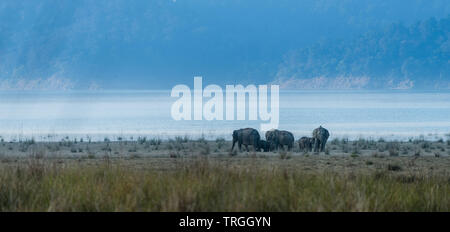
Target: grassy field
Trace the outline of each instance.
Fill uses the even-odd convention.
[[[350,141],[334,141],[329,144],[326,153],[317,154],[298,152],[229,152],[229,141],[176,140],[165,142],[146,141],[108,142],[95,143],[81,142],[42,143],[32,142],[2,143],[0,151],[0,211],[450,211],[450,157],[447,153],[450,145],[443,141],[431,142],[422,141],[418,142]]]

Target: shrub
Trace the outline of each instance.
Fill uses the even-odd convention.
[[[180,136],[176,136],[175,139],[176,142],[181,143],[187,143],[189,141],[187,136],[182,137]]]
[[[209,155],[210,153],[210,146],[207,144],[202,145],[204,146],[200,146],[200,154],[203,155]]]
[[[136,153],[130,153],[129,156],[130,159],[134,159],[141,158],[141,155]]]
[[[419,149],[415,151],[414,156],[418,157],[421,156],[421,150]]]
[[[149,141],[150,145],[160,145],[161,144],[161,140],[159,139],[154,138]]]
[[[393,148],[389,149],[389,156],[394,157],[400,156],[399,155],[399,151],[396,149]]]
[[[137,152],[137,147],[135,144],[135,146],[129,149],[128,152]]]
[[[145,137],[138,137],[138,143],[142,145],[143,144],[147,141],[147,138]]]
[[[400,165],[398,164],[388,164],[387,170],[388,169],[390,171],[401,171],[402,169]]]

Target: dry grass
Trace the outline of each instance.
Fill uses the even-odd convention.
[[[296,148],[292,151],[262,152],[230,151],[231,142],[224,139],[209,141],[204,139],[192,140],[185,136],[166,141],[138,137],[137,141],[121,139],[117,141],[93,142],[66,138],[59,142],[36,142],[32,140],[21,142],[0,142],[0,211],[450,211],[450,141],[436,141],[412,140],[408,142],[336,139],[330,141],[327,145],[326,152],[305,154]]]
[[[6,165],[0,169],[0,211],[450,211],[450,179],[448,175],[412,174],[401,174],[384,169],[370,172],[340,172],[325,171],[309,172],[268,162],[241,165],[225,162],[219,163],[210,158],[202,157],[190,159],[172,159],[174,167],[165,170],[138,168],[126,165],[127,160],[112,162],[107,158],[103,158],[94,165],[87,165],[80,162],[67,163],[33,157],[14,165]],[[284,163],[295,162],[291,159],[278,161]]]

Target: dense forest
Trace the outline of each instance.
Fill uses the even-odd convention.
[[[411,88],[418,89],[450,89],[450,16],[437,20],[433,18],[423,20],[408,26],[398,23],[394,23],[382,29],[368,32],[349,40],[322,40],[309,47],[291,51],[286,55],[277,75],[278,81],[293,88],[388,88],[407,89]]]

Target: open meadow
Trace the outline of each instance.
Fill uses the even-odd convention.
[[[395,142],[363,140],[349,141],[341,138],[329,141],[325,151],[319,154],[300,152],[297,144],[293,151],[263,152],[230,151],[231,142],[223,139],[209,141],[202,139],[194,140],[178,137],[168,141],[142,138],[132,141],[114,141],[92,142],[68,139],[58,142],[36,142],[32,140],[19,142],[0,142],[0,211],[450,211],[450,142],[443,140],[434,141],[416,140],[405,142]]]

